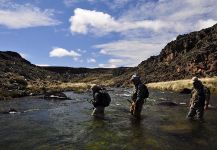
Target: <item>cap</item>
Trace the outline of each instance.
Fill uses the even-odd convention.
[[[92,91],[96,91],[101,90],[101,87],[98,85],[94,85],[91,87]]]
[[[132,77],[130,79],[130,81],[136,81],[140,80],[140,77],[137,75],[136,74],[132,75]]]
[[[192,80],[192,82],[195,82],[200,80],[196,77],[193,77]]]

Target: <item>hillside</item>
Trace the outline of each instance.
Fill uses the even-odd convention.
[[[88,88],[92,83],[100,84],[111,85],[112,78],[120,75],[124,73],[128,68],[123,67],[114,69],[98,68],[91,69],[87,68],[81,68],[59,67],[55,66],[51,67],[40,67],[32,64],[28,61],[21,57],[18,53],[10,51],[2,52],[0,50],[0,99],[4,99],[8,97],[16,97],[35,94],[42,94],[46,90],[56,91],[73,90],[78,90]]]
[[[6,97],[10,96],[15,97],[19,96],[28,95],[28,85],[33,85],[38,86],[39,84],[43,84],[43,81],[54,82],[60,80],[61,80],[61,76],[55,74],[40,67],[38,67],[32,64],[28,61],[21,57],[18,53],[10,51],[6,51],[4,52],[0,52],[0,98],[2,97]]]
[[[147,83],[154,82],[175,80],[182,79],[192,78],[192,76],[205,77],[210,77],[217,76],[217,24],[212,27],[195,32],[189,33],[190,34],[179,35],[176,40],[172,41],[166,45],[158,56],[153,56],[146,60],[142,62],[131,72],[127,73],[122,76],[124,84],[127,84],[126,77],[129,79],[130,75],[136,72],[141,75],[143,81]]]
[[[132,74],[137,73],[141,76],[143,82],[147,83],[163,81],[168,81],[182,79],[189,79],[193,76],[204,77],[212,77],[217,76],[217,24],[212,27],[195,32],[183,35],[179,35],[176,39],[167,44],[162,50],[158,56],[153,56],[142,62],[137,67],[131,68],[125,67],[109,69],[103,68],[95,68],[91,69],[87,68],[54,67],[39,67],[32,64],[28,61],[21,57],[18,53],[9,51],[4,52],[0,52],[0,98],[9,96],[14,97],[38,93],[42,93],[43,89],[50,90],[50,89],[57,90],[73,90],[76,82],[76,88],[83,83],[85,83],[85,88],[93,83],[114,86],[125,86],[129,85],[129,79]]]
[[[30,80],[45,79],[48,77],[46,76],[51,76],[52,73],[40,67],[36,66],[32,64],[28,61],[20,56],[18,53],[10,51],[2,52],[0,50],[0,73],[1,79],[6,77],[8,73],[12,75],[10,76],[17,75],[25,77],[26,80]],[[58,77],[56,76],[52,76],[52,79],[58,79]]]
[[[113,79],[119,78],[118,77],[127,72],[131,72],[132,68],[133,70],[134,68],[127,67],[111,68],[81,68],[63,67],[54,66],[51,66],[47,67],[43,67],[44,69],[58,74],[64,78],[64,80],[74,82],[83,82],[91,84],[95,84],[112,85],[118,85],[118,81]]]

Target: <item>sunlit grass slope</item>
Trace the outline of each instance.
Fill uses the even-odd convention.
[[[150,83],[146,85],[150,88],[162,90],[169,90],[173,91],[180,92],[182,89],[187,88],[191,89],[192,87],[192,83],[191,79],[187,79],[189,80],[182,80],[170,81],[164,82]],[[213,77],[211,78],[203,78],[199,79],[203,82],[203,84],[209,88],[210,88],[211,92],[212,93],[217,94],[217,77]]]

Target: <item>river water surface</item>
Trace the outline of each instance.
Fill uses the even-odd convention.
[[[37,97],[28,97],[16,99],[9,101],[0,101],[0,111],[4,111],[10,108],[14,108],[22,113],[12,114],[0,114],[0,149],[5,150],[25,150],[34,149],[38,150],[63,149],[107,149],[111,150],[116,149],[125,149],[133,150],[142,149],[183,150],[183,149],[190,150],[202,150],[206,149],[213,150],[217,150],[217,110],[211,109],[205,112],[205,121],[202,123],[198,121],[189,121],[185,119],[188,109],[186,105],[174,106],[162,106],[156,105],[156,103],[167,100],[179,103],[184,103],[188,102],[190,95],[182,95],[172,92],[150,91],[150,97],[144,106],[142,113],[142,119],[139,121],[135,120],[129,113],[129,103],[128,101],[131,89],[111,89],[109,93],[112,99],[111,105],[105,109],[105,119],[96,119],[91,116],[92,105],[86,101],[92,98],[91,92],[79,93],[65,92],[73,100],[56,101],[58,100],[44,100]],[[217,107],[217,97],[212,95],[211,104]]]

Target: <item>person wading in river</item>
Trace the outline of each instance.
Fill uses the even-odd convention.
[[[134,85],[135,86],[135,90],[132,96],[132,102],[130,107],[130,111],[132,115],[138,119],[140,119],[141,113],[145,99],[148,98],[149,94],[149,92],[145,84],[142,83],[139,76],[135,75],[133,75],[130,80]]]
[[[210,95],[208,95],[205,93],[205,89],[203,84],[202,83],[197,77],[193,77],[192,80],[193,84],[193,88],[191,94],[190,104],[190,108],[188,113],[187,115],[187,119],[193,119],[196,114],[198,120],[203,120],[204,110],[208,108],[209,100]],[[208,94],[210,94],[209,92]]]
[[[106,89],[101,87],[102,86],[97,85],[93,85],[91,88],[93,93],[93,98],[92,103],[94,107],[94,109],[92,113],[93,116],[97,117],[102,118],[104,117],[104,113],[105,107],[109,106],[109,105],[111,101],[110,95],[107,93]]]

